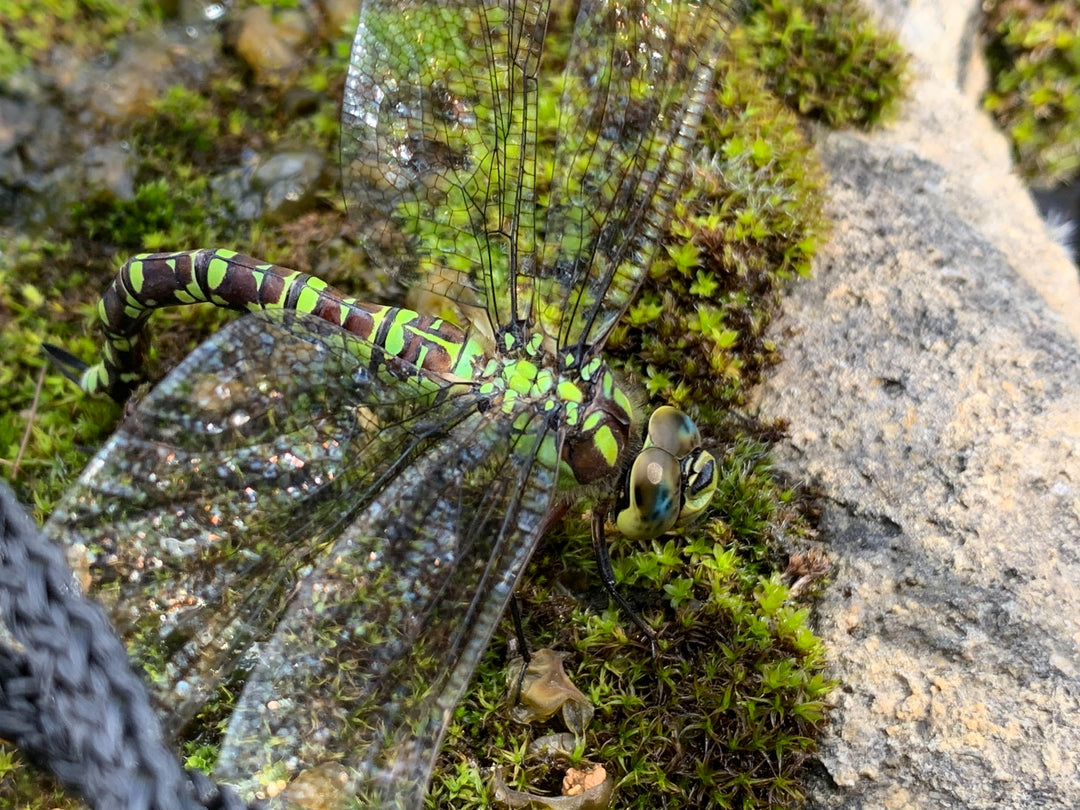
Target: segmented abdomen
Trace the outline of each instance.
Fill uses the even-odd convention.
[[[103,391],[122,401],[140,381],[147,341],[143,326],[153,310],[172,305],[206,303],[241,311],[287,309],[311,314],[338,325],[402,361],[434,374],[472,378],[480,350],[458,327],[439,319],[399,308],[363,303],[345,296],[318,278],[227,250],[205,249],[185,252],[138,255],[126,262],[105,292],[98,308],[106,336],[101,362],[85,371],[80,383],[87,392]],[[368,357],[374,365],[383,358]],[[356,343],[358,351],[366,344]]]

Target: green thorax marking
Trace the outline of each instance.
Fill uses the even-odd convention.
[[[611,371],[599,360],[589,362],[584,369],[571,369],[558,373],[549,366],[554,359],[537,352],[535,356],[512,358],[489,358],[483,370],[479,393],[499,402],[504,411],[511,412],[522,398],[533,399],[547,413],[560,409],[559,423],[563,441],[563,449],[560,461],[560,485],[567,487],[599,483],[613,479],[623,466],[625,452],[639,420],[630,400],[618,387]]]

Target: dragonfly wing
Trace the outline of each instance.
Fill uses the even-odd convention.
[[[63,545],[80,582],[105,604],[115,625],[148,678],[156,704],[178,732],[242,661],[251,643],[270,635],[302,574],[397,471],[475,409],[475,397],[470,386],[437,384],[402,367],[371,366],[371,345],[315,317],[280,311],[252,314],[227,326],[199,347],[142,401],[91,463],[47,523],[46,532]]]
[[[373,228],[372,251],[400,257],[405,250],[413,281],[456,301],[463,309],[485,311],[489,335],[517,321],[540,333],[549,352],[575,347],[580,355],[598,351],[640,285],[659,246],[689,168],[694,137],[712,85],[714,68],[740,1],[582,0],[570,31],[562,16],[567,7],[548,8],[548,2],[367,0],[354,42],[343,113],[344,184],[357,209],[375,212],[394,228]]]
[[[546,2],[507,3],[500,0],[366,0],[362,7],[347,77],[342,117],[343,178],[348,201],[369,223],[368,251],[393,269],[406,271],[407,280],[455,302],[489,338],[499,326],[514,321],[512,271],[535,252],[534,211],[536,110],[535,79],[546,20]]]
[[[580,354],[597,353],[640,286],[659,247],[690,166],[693,142],[712,85],[714,70],[739,1],[681,2],[677,0],[581,0],[563,80],[552,176],[540,259],[536,264],[538,317],[546,332],[556,334],[559,348],[577,348]]]
[[[541,532],[554,495],[558,449],[546,419],[528,404],[513,410],[476,411],[387,485],[339,538],[310,576],[306,577],[270,643],[266,645],[231,720],[215,777],[238,785],[245,794],[265,795],[267,784],[319,772],[329,766],[340,769],[342,781],[333,783],[344,795],[359,794],[363,807],[421,807],[433,764],[449,719],[467,685]]]

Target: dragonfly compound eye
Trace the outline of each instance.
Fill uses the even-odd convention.
[[[662,406],[653,412],[649,420],[644,443],[645,447],[655,446],[665,450],[680,460],[686,457],[693,450],[701,446],[701,438],[699,430],[691,418],[680,410],[670,406]]]
[[[700,514],[709,504],[717,488],[718,482],[717,466],[714,457],[699,446],[680,462],[683,501],[678,520],[678,524],[684,524]]]
[[[679,464],[680,497],[681,501],[676,523],[685,524],[701,513],[711,501],[717,487],[717,470],[714,457],[703,449],[700,432],[691,418],[680,410],[669,406],[663,406],[654,411],[649,420],[644,440],[645,449],[660,449],[671,455]]]
[[[659,536],[673,527],[680,515],[680,505],[681,471],[679,461],[670,453],[658,447],[646,447],[635,459],[626,479],[625,486],[617,507],[616,524],[622,534],[631,539],[646,539]]]

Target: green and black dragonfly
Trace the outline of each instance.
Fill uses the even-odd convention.
[[[368,227],[368,252],[440,303],[438,314],[360,303],[314,278],[221,249],[137,256],[126,263],[99,305],[106,336],[102,361],[81,375],[84,388],[123,398],[137,383],[145,345],[143,326],[154,308],[200,301],[251,312],[204,342],[139,403],[53,515],[46,530],[68,544],[70,562],[86,587],[105,603],[173,727],[181,728],[236,669],[250,670],[224,738],[216,777],[257,796],[302,774],[331,773],[343,794],[370,806],[419,807],[446,727],[534,549],[559,507],[582,493],[622,493],[598,509],[593,529],[600,547],[609,505],[619,530],[632,537],[655,537],[704,509],[715,487],[715,465],[688,416],[664,407],[648,419],[600,358],[605,340],[630,303],[658,249],[691,166],[691,151],[733,11],[723,0],[585,0],[555,8],[546,0],[368,0],[361,7],[347,79],[342,120],[343,173],[348,203]],[[549,35],[550,19],[576,14],[571,36]]]

